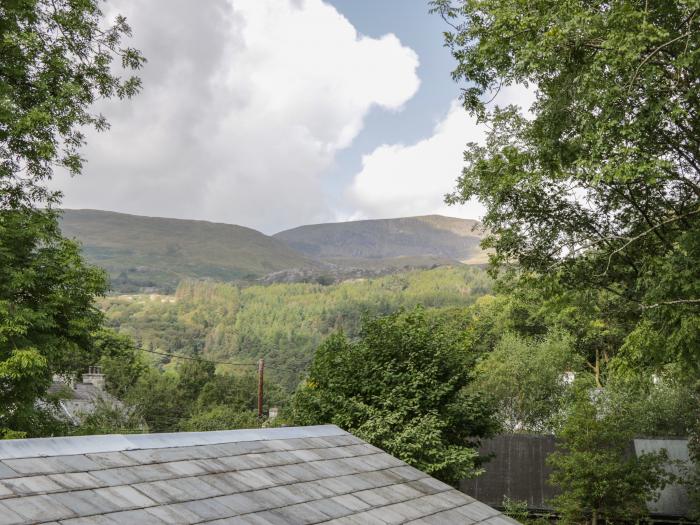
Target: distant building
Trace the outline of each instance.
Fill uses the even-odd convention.
[[[159,434],[91,436],[0,441],[0,522],[4,524],[59,523],[63,525],[100,524],[187,524],[191,523],[244,524],[386,524],[390,523],[516,525],[515,521],[484,504],[414,468],[333,425],[307,427]]]
[[[56,376],[48,391],[50,395],[58,397],[57,417],[66,420],[75,425],[79,425],[86,416],[94,413],[99,406],[103,405],[122,410],[126,410],[122,402],[105,391],[106,379],[99,366],[89,367],[88,372],[82,375],[82,382],[77,382]]]

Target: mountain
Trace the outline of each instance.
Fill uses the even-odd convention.
[[[477,264],[487,261],[479,246],[481,235],[478,222],[435,215],[394,219],[361,221],[303,226],[268,236],[256,230],[241,226],[201,221],[148,217],[96,210],[65,210],[60,225],[65,236],[78,240],[88,261],[106,269],[110,276],[113,290],[120,293],[173,291],[181,280],[188,278],[208,278],[219,281],[302,282],[327,283],[383,275],[405,269],[460,263]]]
[[[60,225],[64,235],[81,241],[87,260],[106,269],[110,275],[113,289],[120,292],[149,291],[172,291],[183,278],[208,278],[224,281],[239,279],[254,279],[270,273],[291,268],[314,269],[318,264],[290,248],[282,241],[246,227],[201,221],[148,217],[94,210],[64,210]]]
[[[431,264],[453,263],[457,261],[469,264],[486,263],[486,255],[479,246],[483,234],[478,221],[433,215],[391,219],[369,220],[302,226],[277,233],[274,237],[285,242],[290,247],[308,257],[345,266],[353,266],[366,268],[393,266],[423,266]]]

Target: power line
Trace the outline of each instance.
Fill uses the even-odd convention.
[[[218,361],[197,357],[180,355],[161,352],[141,348],[140,350],[146,352],[167,357],[184,359],[198,361],[206,362],[214,364],[220,364],[238,366],[257,366],[257,363],[232,362]]]
[[[248,363],[244,362],[236,362],[218,361],[204,358],[189,356],[161,352],[140,348],[141,351],[167,357],[212,363],[213,364],[219,364],[237,366],[258,366],[257,362]],[[302,373],[304,369],[295,369],[290,367],[286,367],[271,365],[266,365],[267,368],[270,368],[276,371],[285,371],[293,373]]]

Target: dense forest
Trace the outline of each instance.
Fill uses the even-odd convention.
[[[134,338],[140,347],[158,352],[200,357],[220,361],[254,361],[264,358],[272,376],[282,383],[287,390],[293,390],[313,357],[316,348],[330,334],[340,330],[352,337],[358,335],[362,317],[390,314],[402,308],[411,308],[419,304],[431,308],[444,308],[470,305],[479,297],[492,291],[492,279],[481,269],[465,266],[420,270],[372,279],[359,279],[328,285],[301,283],[245,286],[204,281],[182,281],[174,295],[145,295],[109,296],[99,301],[109,325]],[[164,363],[168,358],[154,355],[156,363]],[[223,371],[236,367],[220,365],[218,370]]]

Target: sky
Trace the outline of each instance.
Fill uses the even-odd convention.
[[[462,153],[466,142],[483,140],[484,131],[458,104],[459,86],[449,77],[455,62],[442,44],[443,20],[428,13],[427,0],[184,0],[108,0],[105,16],[125,15],[134,32],[129,44],[140,49],[149,61],[140,72],[144,89],[135,99],[102,101],[94,109],[108,118],[112,129],[103,133],[88,131],[83,155],[87,162],[81,175],[72,178],[59,172],[52,183],[63,192],[65,208],[94,208],[143,215],[206,220],[247,226],[269,233],[312,223],[434,214],[478,219],[484,211],[478,203],[447,207],[443,196],[452,190],[462,167]],[[516,89],[504,92],[494,103],[524,102],[529,96]]]

